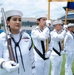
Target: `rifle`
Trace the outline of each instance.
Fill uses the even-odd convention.
[[[6,22],[6,17],[5,13],[4,8],[1,8],[2,15],[4,28],[5,30],[6,35],[7,45],[9,53],[10,60],[16,61],[15,60],[14,53],[12,48],[11,41],[11,36],[10,38],[11,33],[9,32],[9,28]]]

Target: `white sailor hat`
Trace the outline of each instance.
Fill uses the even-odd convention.
[[[6,19],[9,17],[14,16],[18,16],[22,17],[23,15],[21,11],[15,10],[11,10],[6,12],[5,11]]]
[[[36,19],[43,18],[47,18],[47,15],[43,14],[39,15],[38,16],[37,14]]]
[[[72,26],[73,28],[74,24],[74,23],[69,23],[67,26],[67,28]]]
[[[56,24],[61,24],[62,26],[63,22],[62,20],[56,20],[53,22],[53,26],[58,25]]]

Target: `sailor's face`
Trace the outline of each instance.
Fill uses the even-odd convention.
[[[55,24],[55,29],[59,31],[62,30],[62,25],[61,24],[57,24],[56,26]]]
[[[73,33],[74,31],[74,25],[73,27]]]
[[[46,25],[46,22],[47,18],[41,18],[39,24],[39,25],[44,26]]]
[[[74,31],[74,26],[71,26],[67,29],[70,31]]]
[[[20,30],[21,26],[22,26],[21,17],[19,16],[12,16],[10,20],[9,22],[8,20],[8,24],[10,27],[10,29],[16,30]]]

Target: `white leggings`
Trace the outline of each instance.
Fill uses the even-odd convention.
[[[51,74],[52,75],[60,75],[61,68],[62,62],[62,56],[51,55],[50,58],[52,67]]]
[[[36,73],[36,75],[49,75],[50,62],[49,58],[48,60],[41,60],[35,61]]]
[[[66,58],[65,71],[65,75],[73,75],[72,70],[72,63],[74,59],[74,53],[68,53],[67,55],[66,53]]]

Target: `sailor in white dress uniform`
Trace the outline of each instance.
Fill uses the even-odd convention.
[[[46,21],[47,19],[45,15],[41,15],[37,17],[37,24],[38,26],[32,30],[32,31],[31,35],[33,40],[34,46],[35,62],[36,72],[37,75],[49,75],[50,62],[49,58],[51,51],[46,52],[46,39],[49,38],[50,34],[50,30],[49,29],[46,25]]]
[[[11,36],[10,34],[11,39],[11,43],[13,50],[16,62],[12,60],[10,60],[9,51],[8,52],[7,41],[5,32],[1,33],[0,36],[0,75],[34,75],[33,73],[35,72],[34,67],[35,69],[34,60],[34,55],[32,47],[32,43],[31,38],[25,31],[20,30],[22,25],[22,20],[21,22],[22,16],[22,12],[21,12],[17,10],[12,10],[5,12],[6,16],[6,20],[10,30]],[[16,66],[12,66],[12,64],[14,65]]]
[[[50,58],[50,59],[52,66],[51,75],[60,75],[61,65],[62,61],[61,50],[62,50],[61,43],[63,41],[66,34],[66,30],[63,30],[62,32],[62,28],[63,22],[61,20],[57,20],[53,22],[54,30],[50,33],[51,35],[50,50],[52,51]]]
[[[70,23],[67,25],[68,31],[66,34],[66,36],[64,40],[64,49],[66,53],[66,57],[65,70],[65,75],[73,75],[72,70],[72,63],[74,59],[74,32],[73,34],[74,28],[74,23]]]

